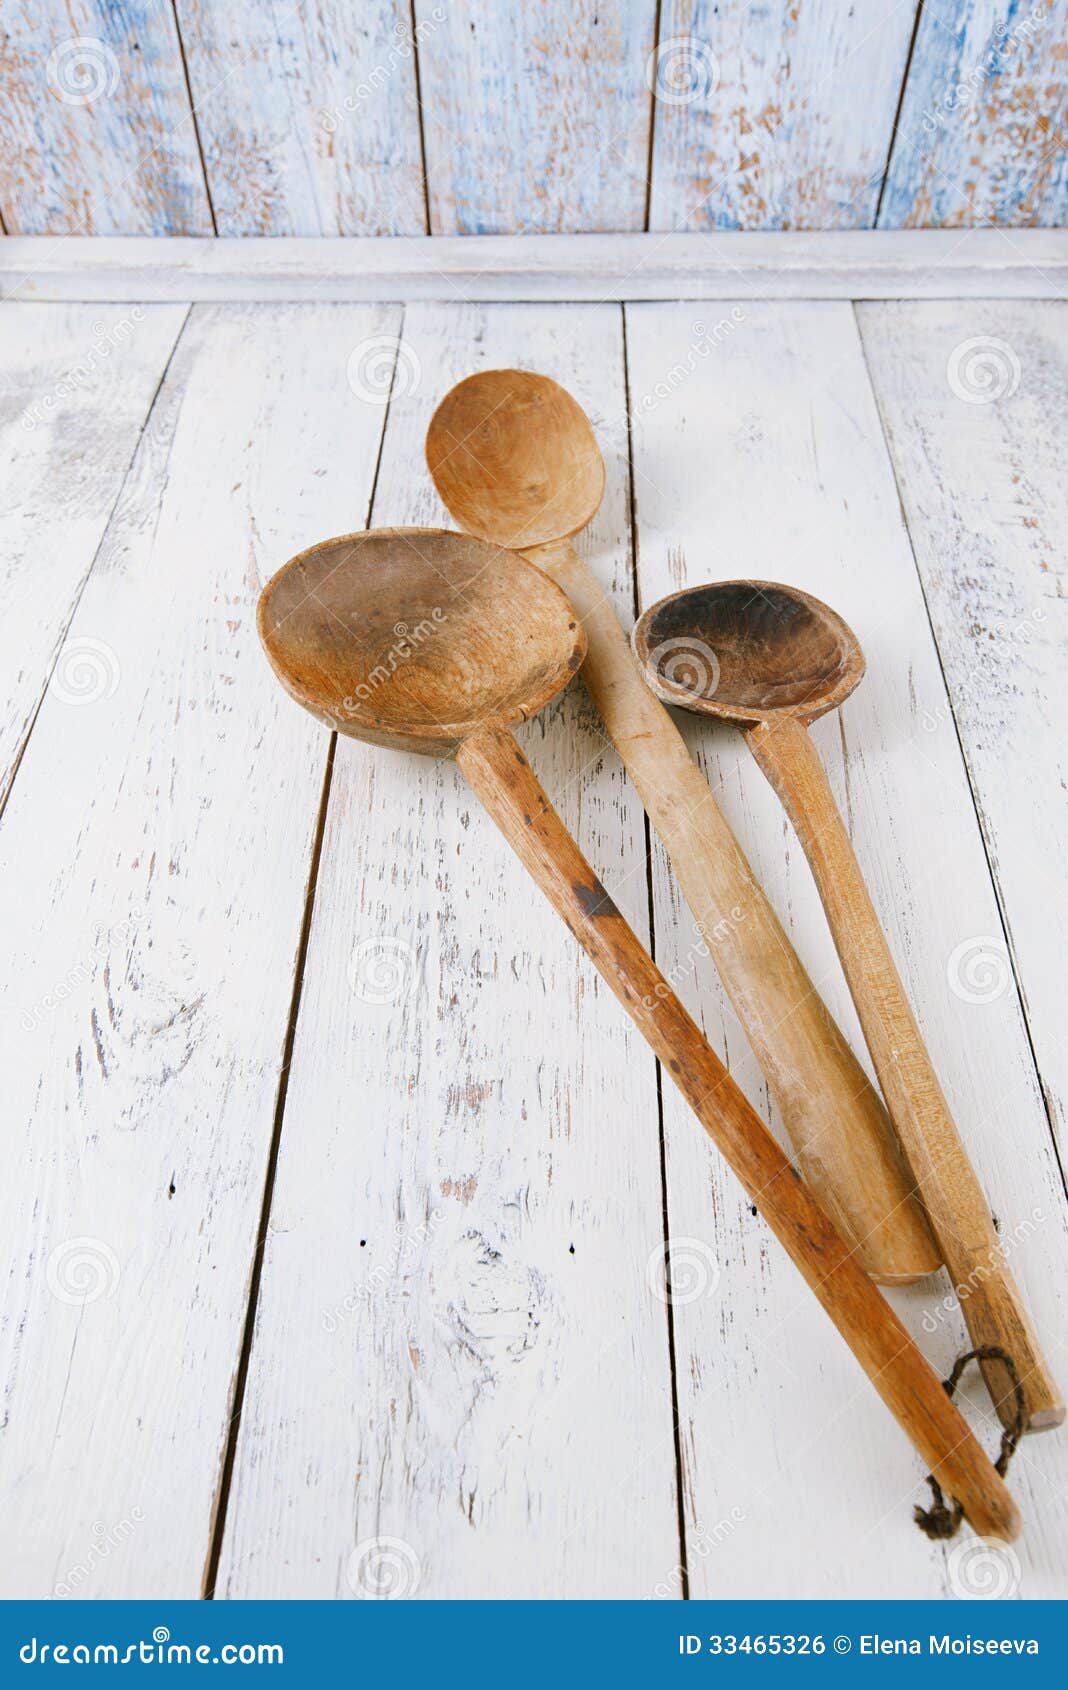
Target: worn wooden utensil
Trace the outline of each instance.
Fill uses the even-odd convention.
[[[845,701],[864,675],[864,655],[852,630],[824,603],[794,588],[748,579],[697,587],[665,598],[645,611],[634,631],[634,648],[650,683],[664,700],[739,724],[756,759],[783,803],[810,863],[890,1113],[919,1186],[976,1346],[996,1346],[1012,1356],[1025,1394],[1029,1430],[1059,1426],[1065,1411],[1006,1263],[983,1192],[965,1151],[909,1003],[807,725]],[[1003,1364],[987,1359],[982,1368],[1002,1422],[1011,1427],[1017,1412],[1013,1384]]]
[[[589,640],[582,677],[671,860],[672,867],[770,1086],[807,1179],[872,1276],[886,1283],[908,1282],[938,1269],[941,1259],[917,1201],[881,1101],[809,979],[673,721],[644,684],[611,603],[569,541],[595,514],[604,492],[604,464],[587,417],[567,391],[546,377],[518,370],[495,370],[468,377],[446,394],[430,422],[426,445],[428,465],[440,495],[455,520],[468,532],[523,553],[559,582],[578,611]]]
[[[1010,1539],[1020,1526],[1012,1497],[937,1379],[843,1239],[726,1071],[622,917],[554,811],[510,731],[564,687],[584,657],[586,641],[575,612],[560,588],[524,559],[465,536],[434,530],[392,529],[331,539],[296,556],[265,587],[258,608],[258,628],[272,665],[287,690],[318,718],[343,733],[378,744],[456,758],[463,774],[536,882],[575,935],[693,1108],[944,1489],[958,1499],[976,1532]],[[434,630],[396,659],[396,623]]]

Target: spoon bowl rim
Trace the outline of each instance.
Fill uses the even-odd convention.
[[[861,642],[847,622],[823,600],[788,583],[751,578],[732,578],[694,585],[660,598],[640,615],[632,633],[632,648],[648,685],[661,700],[700,714],[745,724],[768,722],[789,718],[808,724],[838,707],[855,691],[867,669]],[[734,704],[716,697],[703,697],[662,675],[652,664],[649,633],[655,619],[665,607],[702,593],[733,588],[751,588],[760,593],[773,592],[798,601],[831,627],[840,640],[845,656],[838,672],[819,693],[798,702],[764,707]],[[699,641],[705,638],[695,628],[688,631]],[[714,651],[714,640],[703,641]]]
[[[492,541],[459,530],[419,525],[388,525],[331,536],[307,546],[287,559],[271,576],[260,591],[256,609],[257,632],[272,669],[288,694],[322,722],[352,739],[454,757],[459,745],[493,723],[513,727],[535,715],[568,686],[586,655],[587,637],[577,612],[561,587],[532,561]],[[378,715],[367,708],[349,718],[329,706],[322,695],[300,685],[291,666],[282,661],[273,630],[266,625],[270,603],[279,584],[304,563],[329,548],[349,544],[355,550],[368,541],[409,539],[414,536],[463,542],[467,546],[503,554],[510,569],[539,578],[545,597],[556,599],[572,634],[571,650],[554,667],[551,679],[508,707],[452,722],[420,721],[405,725],[402,718]]]
[[[472,372],[451,386],[436,405],[429,421],[424,442],[424,455],[429,473],[439,496],[454,520],[460,521],[441,488],[430,454],[431,439],[442,412],[461,390],[473,388],[492,377],[516,376],[555,390],[564,397],[569,407],[577,412],[588,435],[599,480],[596,500],[581,520],[550,535],[531,540],[525,544],[510,544],[485,531],[484,526],[464,530],[510,551],[520,551],[571,539],[591,522],[603,503],[607,482],[607,473],[604,457],[591,422],[583,407],[567,387],[543,372],[511,366],[502,366]]]

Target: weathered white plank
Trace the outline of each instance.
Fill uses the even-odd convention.
[[[648,1596],[678,1563],[675,1472],[666,1309],[647,1287],[661,1260],[662,1202],[654,1063],[625,1017],[466,789],[454,766],[339,742],[290,1081],[253,1353],[218,1588],[225,1596],[365,1596],[380,1592],[437,1597]],[[407,316],[374,511],[375,523],[446,520],[421,463],[426,422],[444,390],[471,369],[521,362],[551,371],[607,424],[608,491],[585,548],[623,613],[631,604],[621,319],[615,308],[413,307]],[[642,811],[577,687],[521,734],[538,773],[639,934],[649,931]]]
[[[0,1025],[9,1146],[0,1210],[6,1412],[1,1481],[10,1536],[4,1595],[196,1596],[206,1556],[237,1364],[326,747],[313,724],[288,707],[260,652],[252,617],[261,579],[298,545],[364,516],[383,410],[358,399],[345,380],[351,347],[397,328],[397,311],[224,307],[192,312],[72,624],[71,643],[100,642],[107,684],[70,698],[51,691],[38,717],[0,830],[0,920],[8,960]]]
[[[1064,1372],[1066,1222],[1063,1192],[1015,990],[979,1011],[952,989],[946,972],[961,940],[999,931],[999,915],[959,749],[952,734],[925,734],[924,715],[947,710],[944,688],[851,308],[834,304],[778,306],[740,302],[735,313],[701,321],[692,306],[642,305],[627,310],[642,605],[691,582],[750,576],[788,581],[827,599],[854,627],[868,656],[868,676],[840,714],[814,729],[913,1002],[1055,1369]],[[959,1593],[960,1561],[922,1538],[911,1521],[911,1503],[925,1496],[919,1465],[767,1233],[668,1092],[665,1097],[670,1232],[716,1250],[723,1274],[713,1294],[674,1307],[691,1589],[703,1596],[915,1596]],[[863,1049],[807,866],[772,794],[734,730],[686,717],[687,729],[755,867],[833,1011]],[[1013,1475],[1028,1531],[1018,1555],[1024,1596],[1052,1595],[1064,1588],[1066,1445],[1053,1435],[1028,1440]],[[751,1096],[759,1095],[752,1060],[722,1003],[710,962],[698,953],[658,852],[654,878],[657,951]],[[938,1307],[949,1286],[943,1276],[893,1298],[935,1366],[945,1367],[966,1344],[960,1313]],[[983,1433],[996,1449],[998,1432],[987,1402]]]
[[[638,230],[644,227],[651,98],[645,75],[655,36],[655,0],[630,0],[627,5],[579,9],[563,0],[527,0],[523,6],[491,7],[472,0],[416,0],[415,13],[426,33],[420,38],[419,57],[431,233],[474,235],[514,232]]]
[[[971,297],[1062,297],[1068,289],[1068,234],[1057,230],[987,231],[925,231],[760,232],[379,239],[302,240],[282,237],[208,240],[82,239],[76,243],[16,238],[0,241],[0,281],[5,297],[70,300],[367,300],[395,299],[542,300],[736,299],[741,297],[867,299]]]
[[[4,678],[0,708],[0,809],[62,642],[75,601],[92,563],[186,311],[176,306],[97,307],[8,303],[0,313],[0,481],[5,489],[0,545],[0,673]],[[73,693],[98,680],[100,652],[67,648],[54,684]]]
[[[128,0],[120,7],[103,0],[69,0],[61,7],[44,0],[28,0],[6,8],[0,58],[5,97],[0,101],[0,208],[9,234],[186,235],[211,234],[212,224],[172,7],[168,0]]]
[[[413,36],[408,0],[365,0],[358,8],[339,0],[280,0],[264,8],[243,0],[178,0],[177,8],[217,228],[223,236],[268,235],[322,236],[426,233]]]
[[[1064,67],[1068,48],[1068,7],[1063,0],[1029,0],[1008,7],[1003,0],[943,0],[922,10],[879,220],[883,227],[965,226],[989,221],[1001,225],[1063,225],[1068,217],[1068,98]]]
[[[1068,1066],[1061,999],[1068,932],[1063,863],[1068,824],[1068,690],[1065,685],[1065,653],[1068,648],[1068,506],[1063,477],[1062,446],[1068,421],[1068,307],[1020,303],[1011,309],[982,301],[969,306],[864,308],[860,322],[952,702],[953,717],[929,704],[921,718],[927,756],[942,741],[960,735],[1000,896],[1045,1094],[1064,1150],[1068,1123]],[[1004,949],[997,939],[976,943],[973,1021],[983,1026],[988,996],[999,997],[1008,979]]]
[[[649,226],[654,229],[841,229],[869,227],[874,220],[916,9],[915,0],[870,0],[846,7],[834,0],[777,0],[761,6],[721,6],[714,0],[666,0],[662,10],[655,79],[657,95]]]

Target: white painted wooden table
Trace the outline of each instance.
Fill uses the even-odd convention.
[[[440,394],[471,369],[521,362],[572,388],[593,419],[609,465],[605,504],[580,545],[629,623],[637,605],[706,577],[778,577],[829,599],[861,636],[869,677],[841,714],[816,728],[869,881],[1054,1368],[1067,1378],[1068,1230],[1062,1173],[1068,1082],[1063,1020],[1066,631],[1068,308],[1058,300],[769,300],[760,285],[730,302],[482,303],[469,294],[413,303],[208,303],[9,301],[0,310],[2,877],[5,1178],[2,1186],[5,1595],[434,1597],[955,1596],[978,1583],[972,1547],[930,1545],[910,1521],[924,1493],[919,1462],[682,1105],[601,983],[447,766],[330,741],[282,695],[259,652],[252,615],[261,583],[299,546],[364,524],[444,521],[421,460],[424,427]],[[768,1096],[636,800],[579,684],[522,735],[536,770],[606,883],[759,1108]],[[860,1036],[804,860],[769,790],[730,730],[686,718],[682,725],[813,977],[858,1047]],[[1029,1439],[1012,1473],[1027,1535],[994,1565],[995,1590],[1063,1596],[1068,1568],[1068,1438]],[[964,1348],[964,1326],[943,1278],[893,1299],[937,1367]],[[674,1307],[658,1295],[666,1226],[673,1251]],[[968,1411],[994,1448],[995,1422],[976,1387]]]

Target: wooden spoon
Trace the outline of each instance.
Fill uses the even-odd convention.
[[[591,520],[603,497],[605,468],[587,417],[567,391],[545,376],[504,369],[471,376],[449,391],[430,422],[425,449],[438,494],[466,531],[522,552],[558,581],[576,607],[589,637],[583,679],[671,860],[673,869],[767,1080],[808,1180],[873,1277],[885,1283],[908,1282],[938,1269],[941,1259],[905,1168],[882,1102],[811,983],[672,719],[646,688],[610,602],[567,538]]]
[[[585,653],[585,636],[563,591],[525,560],[464,536],[434,530],[394,529],[330,539],[294,557],[264,589],[258,609],[258,628],[271,663],[287,690],[318,718],[347,735],[385,745],[456,758],[467,780],[541,889],[578,939],[716,1142],[943,1488],[959,1499],[976,1532],[1011,1539],[1020,1526],[1014,1501],[940,1383],[843,1240],[706,1042],[624,920],[557,816],[508,728],[530,716],[566,685]],[[394,629],[407,629],[401,648]]]
[[[733,581],[694,588],[663,599],[643,613],[634,631],[634,648],[650,683],[662,699],[742,725],[750,748],[785,807],[812,869],[886,1101],[960,1297],[967,1324],[976,1346],[997,1345],[1012,1356],[1023,1386],[1032,1431],[1060,1425],[1065,1411],[1006,1263],[981,1187],[971,1166],[908,1001],[807,725],[843,702],[861,680],[865,666],[861,647],[849,627],[824,603],[794,588],[758,581]],[[983,1365],[989,1389],[1005,1425],[1014,1424],[1017,1403],[1005,1366],[990,1360]]]

